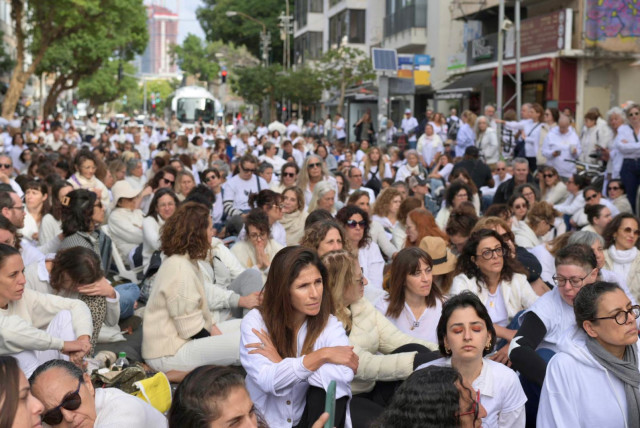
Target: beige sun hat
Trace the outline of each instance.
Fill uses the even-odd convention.
[[[420,248],[430,255],[433,261],[432,273],[435,275],[443,275],[452,272],[455,268],[457,260],[453,253],[449,249],[446,242],[441,237],[426,236],[421,241],[419,245]]]
[[[113,208],[117,207],[117,202],[122,198],[135,198],[140,192],[133,188],[129,182],[125,180],[119,180],[112,186],[111,190],[113,197]]]

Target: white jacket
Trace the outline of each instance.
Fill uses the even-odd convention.
[[[352,390],[354,394],[371,391],[374,387],[376,381],[386,381],[405,380],[413,371],[413,365],[416,352],[407,352],[395,354],[390,354],[396,349],[409,343],[415,343],[423,345],[432,350],[437,350],[436,344],[412,337],[400,331],[364,297],[349,307],[352,319],[352,327],[349,336],[349,343],[354,346],[354,352],[359,356],[359,364],[357,372],[352,384]]]
[[[529,308],[538,298],[528,282],[526,276],[515,272],[511,281],[501,281],[500,287],[510,321],[519,311]],[[450,292],[451,297],[465,290],[469,290],[478,296],[484,305],[487,302],[489,295],[488,289],[484,285],[479,292],[476,278],[471,279],[466,274],[458,274],[453,280]]]
[[[133,210],[122,208],[115,208],[110,215],[108,221],[111,237],[123,260],[128,264],[129,255],[132,250],[143,243],[143,224],[144,214],[140,209]]]
[[[546,428],[555,427],[582,427],[586,428],[597,427],[619,427],[632,428],[627,423],[627,406],[623,383],[596,361],[586,347],[587,334],[577,327],[572,331],[568,332],[560,344],[560,351],[550,361],[547,367],[546,375],[542,388],[537,418],[537,426]]]
[[[520,221],[514,221],[512,227],[512,231],[515,237],[515,244],[518,246],[529,249],[537,246],[542,243],[542,239],[538,237],[524,219]]]
[[[559,176],[567,178],[571,176],[576,170],[576,165],[566,160],[567,159],[577,160],[581,153],[581,147],[579,138],[573,128],[569,127],[567,132],[562,134],[559,127],[554,127],[549,132],[543,143],[542,154],[547,160],[547,165],[555,168],[558,172]],[[557,157],[552,154],[557,151],[561,152]]]
[[[497,163],[500,159],[500,145],[498,144],[498,140],[496,132],[493,128],[488,127],[482,135],[482,138],[477,141],[477,146],[481,151],[487,164],[493,164]]]
[[[542,199],[552,205],[558,204],[566,200],[569,193],[565,185],[562,181],[558,181],[555,185],[547,189]]]

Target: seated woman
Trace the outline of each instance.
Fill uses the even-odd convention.
[[[486,308],[475,294],[465,291],[449,299],[444,305],[437,329],[439,348],[443,358],[428,363],[418,368],[419,370],[431,365],[454,367],[462,376],[463,380],[477,390],[481,402],[486,410],[486,415],[482,420],[482,426],[504,428],[525,427],[525,404],[527,400],[516,373],[504,365],[485,357],[490,353],[496,343],[496,332],[491,318]]]
[[[509,255],[510,250],[504,240],[497,232],[487,229],[483,229],[471,234],[462,254],[458,260],[456,271],[457,275],[454,279],[451,289],[452,296],[468,290],[479,296],[481,302],[486,306],[495,328],[497,336],[510,342],[517,330],[508,327],[517,313],[530,307],[538,298],[522,272],[524,271]],[[505,345],[493,358],[498,361],[507,363],[507,350]]]
[[[282,193],[283,196],[282,201],[283,208],[282,209],[283,215],[280,221],[286,232],[286,246],[298,245],[304,234],[304,225],[308,214],[305,210],[304,198],[304,194],[300,188],[296,186],[292,186],[285,189]],[[317,188],[323,188],[319,184]]]
[[[624,279],[636,300],[640,299],[640,251],[637,250],[640,245],[640,222],[637,217],[629,213],[623,213],[618,215],[608,224],[603,233],[603,237],[605,241],[605,267],[614,272]]]
[[[382,284],[384,265],[384,260],[378,246],[375,242],[371,242],[371,238],[369,234],[369,216],[366,212],[354,205],[347,205],[337,212],[336,219],[344,226],[346,233],[346,237],[353,254],[357,257],[363,270],[363,274],[367,279],[371,285],[368,290],[367,297],[370,301],[375,302],[378,297],[383,294]]]
[[[39,233],[43,217],[50,212],[50,204],[48,198],[48,186],[42,181],[37,181],[33,180],[26,183],[23,187],[25,194],[24,198],[26,209],[24,221],[24,227],[18,231],[23,237],[35,243],[39,243]]]
[[[478,221],[478,217],[475,210],[470,202],[462,202],[460,206],[452,211],[446,226],[445,231],[449,238],[449,245],[454,254],[458,255],[462,254],[464,247],[469,239],[472,231]]]
[[[520,194],[515,194],[510,197],[508,201],[508,205],[513,215],[511,222],[512,229],[516,228],[519,222],[525,222],[527,214],[530,208],[529,203],[526,198]]]
[[[147,178],[144,174],[142,163],[140,159],[136,158],[130,158],[126,163],[126,174],[125,179],[132,187],[138,191],[138,193],[142,192],[147,182]]]
[[[419,246],[423,238],[428,236],[433,237],[439,237],[448,243],[449,239],[446,233],[441,230],[437,225],[433,216],[429,211],[423,208],[416,208],[408,213],[405,221],[406,225],[406,240],[404,244],[404,248]]]
[[[640,315],[640,306],[634,305],[615,283],[597,282],[585,286],[577,293],[574,302],[576,328],[569,332],[561,345],[560,352],[553,357],[549,363],[541,394],[537,422],[538,426],[551,427],[638,426],[640,422],[640,402],[638,384],[640,380],[638,338],[636,320]],[[579,397],[575,394],[576,390],[581,391]]]
[[[51,202],[51,210],[43,216],[39,230],[39,242],[45,243],[60,236],[62,232],[61,220],[62,212],[62,201],[73,188],[68,182],[60,180],[56,180],[52,186],[50,202]]]
[[[93,153],[86,149],[83,149],[75,156],[74,161],[75,173],[67,180],[74,189],[87,189],[97,194],[100,201],[106,209],[110,206],[110,194],[108,188],[99,180],[95,176],[97,161]]]
[[[358,358],[352,348],[342,325],[331,313],[332,297],[329,289],[327,271],[315,252],[299,246],[283,248],[275,257],[264,290],[264,300],[260,307],[249,312],[242,321],[240,355],[242,365],[247,372],[246,381],[247,389],[258,411],[262,414],[269,425],[275,427],[307,427],[324,412],[326,389],[332,380],[336,382],[336,427],[351,426],[347,410],[347,403],[351,395],[350,383],[358,367]]]
[[[397,217],[402,200],[400,192],[396,188],[390,187],[380,193],[377,198],[373,208],[373,212],[372,221],[380,224],[384,229],[387,239],[391,240],[393,236],[393,230],[396,226],[398,222]]]
[[[487,416],[487,411],[480,401],[480,396],[473,386],[464,380],[458,371],[450,367],[430,366],[412,373],[407,379],[397,390],[390,404],[375,424],[376,427],[383,428],[405,427],[409,428],[432,427],[481,427],[482,419]]]
[[[194,202],[188,202],[178,208],[173,216],[169,218],[161,231],[161,250],[166,257],[157,273],[145,311],[143,327],[142,355],[149,366],[158,371],[178,370],[189,371],[196,367],[206,364],[238,364],[239,360],[238,348],[240,320],[232,320],[214,324],[208,306],[202,275],[197,261],[205,259],[210,250],[213,233],[210,211],[202,205]]]
[[[24,373],[29,376],[41,364],[52,359],[69,359],[76,364],[81,365],[84,357],[91,351],[92,319],[88,306],[81,301],[42,293],[25,288],[26,281],[23,272],[24,266],[18,250],[5,244],[0,244],[0,317],[0,329],[3,339],[0,343],[0,355],[11,355],[15,357]]]
[[[352,193],[348,198],[347,205],[355,205],[369,215],[369,229],[368,233],[371,238],[371,241],[377,245],[380,249],[380,252],[389,259],[398,251],[394,244],[391,243],[382,224],[371,220],[371,216],[370,195],[366,191],[359,190]]]
[[[519,246],[526,248],[532,248],[543,243],[543,237],[549,233],[555,227],[554,222],[560,213],[553,208],[553,206],[546,202],[536,202],[531,207],[527,214],[525,221],[514,222],[512,229],[515,236],[515,243]]]
[[[263,283],[265,282],[271,262],[276,253],[284,247],[281,244],[271,237],[271,233],[268,216],[262,209],[253,209],[247,215],[245,219],[245,229],[246,231],[245,240],[238,241],[231,249],[231,251],[245,269],[250,268],[258,269],[261,273],[263,278]]]
[[[418,366],[434,358],[436,354],[429,350],[437,348],[434,343],[415,338],[401,332],[364,297],[364,289],[368,282],[361,269],[357,259],[350,253],[344,250],[338,250],[324,255],[322,259],[328,270],[328,279],[334,305],[334,313],[341,322],[349,337],[349,341],[359,358],[359,365],[351,388],[354,394],[351,406],[351,414],[354,426],[369,426],[388,404],[397,386]]]
[[[397,222],[394,228],[391,242],[393,246],[400,250],[405,246],[407,236],[406,231],[406,221],[408,214],[414,209],[424,207],[424,201],[417,197],[407,197],[401,202],[397,217]]]
[[[432,272],[432,282],[439,291],[442,296],[449,296],[452,283],[455,276],[456,257],[448,247],[446,242],[442,238],[426,236],[421,240],[419,248],[429,255],[433,261]]]
[[[179,200],[173,191],[167,187],[156,191],[151,202],[148,213],[144,218],[142,222],[143,242],[142,253],[143,263],[142,261],[143,272],[147,272],[151,258],[154,252],[159,251],[161,245],[160,238],[160,229],[165,223],[168,218],[172,216],[179,204]]]
[[[447,189],[445,199],[445,205],[438,212],[436,219],[436,223],[441,229],[445,229],[452,211],[458,207],[463,202],[470,201],[471,193],[471,189],[468,185],[461,181],[453,181]]]
[[[329,252],[344,249],[348,249],[348,242],[346,238],[346,234],[342,226],[332,219],[317,221],[307,229],[300,245],[304,247],[312,249],[317,252],[320,257]]]
[[[311,212],[317,209],[323,209],[335,214],[336,186],[334,183],[327,181],[320,181],[314,187],[307,211]]]
[[[282,195],[273,191],[265,188],[258,193],[253,193],[249,195],[248,203],[252,208],[264,211],[267,215],[272,238],[282,246],[286,246],[286,231],[280,221],[283,217],[283,210]],[[237,236],[239,240],[244,239],[247,231],[246,228]]]
[[[540,183],[541,200],[545,201],[553,205],[562,203],[567,197],[569,193],[565,184],[561,179],[556,169],[551,166],[543,166],[540,170],[542,174],[543,178]]]
[[[605,228],[612,220],[612,214],[609,208],[600,204],[594,205],[585,205],[584,210],[589,224],[581,229],[583,231],[588,231],[596,233],[602,236]]]
[[[382,313],[401,331],[411,336],[429,341],[433,343],[437,342],[436,326],[441,314],[443,300],[441,292],[433,283],[433,259],[421,249],[416,247],[410,247],[401,250],[393,261],[389,273],[389,279],[387,283],[388,293],[377,301],[375,307]]]
[[[139,209],[141,201],[138,191],[133,188],[129,182],[123,180],[115,183],[112,189],[114,204],[114,208],[108,218],[108,223],[111,237],[123,261],[131,266],[141,266],[143,261],[142,252],[143,234],[142,225],[144,216],[143,211]]]
[[[177,196],[180,201],[184,201],[184,200],[189,193],[196,185],[195,180],[191,172],[186,169],[183,169],[177,173],[176,182],[174,186]]]
[[[37,427],[41,426],[41,418],[44,408],[43,404],[36,398],[32,395],[29,383],[25,375],[18,365],[16,359],[10,356],[0,356],[0,426],[9,428],[13,427],[17,428],[22,427]]]

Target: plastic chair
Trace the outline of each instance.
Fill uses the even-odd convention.
[[[118,271],[114,278],[115,280],[121,279],[125,279],[133,283],[138,283],[138,273],[142,273],[143,269],[143,266],[137,267],[128,270],[119,252],[111,235],[110,230],[108,225],[102,225],[101,229],[105,234],[111,238],[112,254],[112,258],[115,264]]]

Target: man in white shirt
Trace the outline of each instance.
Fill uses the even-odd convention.
[[[500,161],[496,163],[495,173],[493,176],[494,186],[490,188],[491,187],[484,186],[479,189],[484,197],[489,195],[492,200],[498,187],[501,184],[512,178],[511,174],[507,173],[507,167],[505,161]]]
[[[333,127],[335,131],[336,138],[340,144],[340,148],[344,144],[346,139],[345,125],[345,121],[340,113],[336,113],[335,118],[335,123]]]
[[[64,360],[52,360],[43,364],[35,370],[30,379],[31,386],[33,395],[41,401],[44,406],[44,410],[42,414],[43,420],[48,426],[57,427],[74,427],[78,428],[109,427],[166,428],[168,423],[164,415],[142,399],[125,393],[116,388],[94,388],[88,375],[72,363]]]
[[[412,116],[412,111],[408,107],[405,111],[405,116],[402,120],[401,127],[404,133],[408,136],[409,146],[415,150],[417,142],[416,129],[419,124],[416,118]]]
[[[11,157],[4,155],[0,155],[0,182],[10,185],[14,192],[21,198],[24,196],[24,192],[15,180],[11,178],[13,171],[13,163]]]
[[[228,180],[223,186],[224,201],[223,199],[224,210],[228,216],[240,215],[249,211],[251,208],[248,203],[248,198],[251,193],[256,193],[269,188],[267,182],[256,174],[258,161],[254,156],[247,154],[239,158],[239,173]]]
[[[57,152],[64,142],[62,140],[63,134],[63,130],[61,126],[54,126],[50,134],[45,138],[45,147],[50,149],[55,152]]]
[[[489,127],[493,128],[495,131],[497,128],[497,124],[495,120],[495,114],[496,110],[494,106],[491,104],[489,104],[485,106],[484,111],[484,115],[487,119]]]
[[[372,205],[375,201],[375,194],[372,189],[367,188],[362,186],[363,182],[363,173],[359,168],[355,166],[350,166],[348,174],[348,178],[350,186],[349,195],[357,191],[363,191],[368,193],[370,197],[369,204]]]

